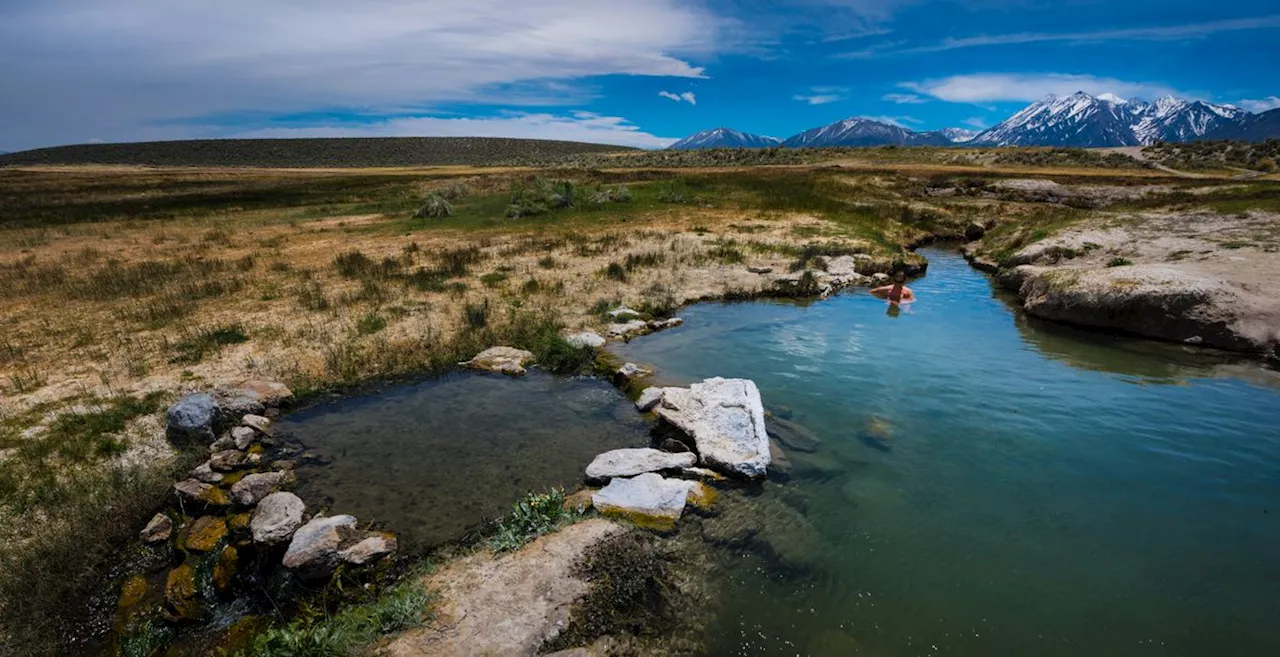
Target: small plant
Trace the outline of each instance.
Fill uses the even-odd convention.
[[[522,283],[521,290],[522,294],[527,295],[537,294],[542,288],[542,284],[535,278],[531,278]]]
[[[466,304],[464,308],[464,326],[469,329],[475,330],[485,328],[489,322],[489,304],[487,298],[482,304]]]
[[[638,254],[629,254],[624,263],[624,269],[629,272],[646,267],[653,267],[662,263],[665,259],[665,254],[661,252],[652,251]]]
[[[451,202],[459,200],[468,196],[472,193],[469,186],[461,182],[455,182],[436,193],[443,199]]]
[[[508,276],[507,272],[498,271],[485,274],[480,277],[481,282],[487,287],[497,287],[507,280]]]
[[[375,269],[375,263],[358,249],[337,255],[334,260],[334,265],[340,275],[349,278],[356,278],[366,275]]]
[[[454,212],[453,206],[445,197],[438,193],[433,193],[426,196],[423,204],[414,215],[414,218],[444,218],[452,216]]]
[[[1131,260],[1123,257],[1114,257],[1107,262],[1107,267],[1112,267],[1127,266],[1133,264]]]
[[[529,494],[522,500],[514,504],[509,514],[498,522],[496,534],[489,540],[489,547],[496,552],[500,552],[518,549],[533,539],[556,530],[580,518],[584,514],[577,509],[565,509],[565,491],[559,487],[542,494]]]
[[[601,273],[607,278],[621,282],[627,282],[627,271],[625,267],[617,262],[611,262]]]
[[[633,197],[629,188],[624,185],[619,185],[613,188],[600,188],[592,191],[588,197],[588,202],[593,205],[604,205],[612,203],[627,203],[631,202]]]
[[[687,184],[682,181],[677,180],[662,183],[659,187],[657,195],[658,200],[665,203],[686,204],[695,202],[695,197],[689,189]]]
[[[356,325],[357,332],[362,335],[370,335],[378,332],[384,329],[387,324],[386,319],[375,313],[369,313],[362,316],[357,320]]]
[[[248,342],[248,338],[241,324],[233,324],[209,329],[198,329],[194,332],[188,333],[175,345],[176,355],[171,359],[171,363],[184,364],[193,364],[202,361],[209,353],[216,352],[226,345]]]
[[[558,263],[552,256],[548,255],[539,259],[537,264],[540,268],[547,269],[553,269],[557,267]]]
[[[365,653],[361,649],[384,635],[410,628],[422,622],[426,616],[430,601],[429,596],[414,579],[408,582],[395,586],[369,602],[348,607],[332,615],[324,615],[315,620],[302,619],[283,627],[273,628],[256,637],[250,647],[238,653],[236,657],[333,657]]]

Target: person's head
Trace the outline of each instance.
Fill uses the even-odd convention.
[[[905,272],[900,269],[895,271],[891,274],[891,278],[895,284],[900,285],[905,282]]]

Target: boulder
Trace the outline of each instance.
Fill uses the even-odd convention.
[[[769,445],[760,393],[754,382],[744,379],[726,379],[718,377],[692,384],[689,388],[666,388],[656,410],[658,416],[692,438],[703,465],[728,474],[750,478],[764,477],[770,460]]]
[[[223,417],[233,422],[245,414],[262,414],[265,410],[265,406],[258,393],[248,390],[220,388],[214,391],[214,395]]]
[[[597,333],[590,331],[584,331],[567,335],[564,340],[573,346],[579,348],[588,348],[597,349],[604,346],[606,342],[605,338]]]
[[[224,475],[218,472],[213,471],[209,461],[205,461],[191,471],[191,477],[205,483],[216,484],[223,480]]]
[[[592,502],[595,509],[604,515],[624,518],[641,527],[665,532],[673,529],[681,516],[690,496],[698,482],[676,479],[668,479],[653,473],[646,473],[630,478],[616,478],[592,496]]]
[[[215,516],[201,516],[195,520],[185,534],[184,547],[188,550],[198,552],[209,552],[216,548],[229,531],[226,522],[223,518]]]
[[[234,546],[226,545],[219,554],[211,573],[211,580],[215,588],[220,592],[226,593],[231,587],[232,582],[239,569],[239,552]]]
[[[246,427],[256,431],[266,436],[272,435],[272,424],[271,420],[261,415],[248,414],[241,417],[241,424]]]
[[[504,346],[496,346],[485,350],[469,361],[462,363],[466,367],[512,375],[522,375],[526,372],[525,365],[534,361],[534,356],[531,352]]]
[[[246,460],[246,453],[233,449],[214,452],[210,457],[208,462],[213,470],[222,471],[224,472],[233,470],[245,464]]]
[[[821,535],[802,513],[772,495],[746,497],[729,495],[719,515],[704,521],[700,527],[703,538],[714,544],[735,547],[749,547],[769,558],[783,568],[802,571],[816,567],[823,554],[829,549]]]
[[[684,320],[678,317],[674,317],[663,320],[653,320],[648,323],[649,328],[654,331],[658,331],[667,329],[682,325]]]
[[[210,442],[214,439],[214,425],[218,417],[219,407],[214,397],[205,393],[195,393],[184,396],[167,410],[167,435],[173,439],[186,439]]]
[[[157,513],[140,533],[141,540],[146,543],[154,543],[166,540],[171,536],[174,524],[171,518],[167,515],[163,513]]]
[[[284,383],[256,380],[243,381],[239,386],[239,390],[255,393],[263,404],[269,406],[276,406],[289,401],[293,398],[294,394]]]
[[[236,449],[234,436],[229,432],[222,435],[209,445],[209,449],[210,453],[213,453],[226,450],[232,450]]]
[[[877,272],[871,276],[872,282],[877,285],[882,285],[886,284],[890,282],[890,277],[887,273],[881,272]]]
[[[661,442],[660,447],[662,451],[673,453],[694,453],[692,449],[684,442],[675,438],[668,437]]]
[[[644,473],[678,469],[693,466],[698,458],[694,453],[669,453],[650,448],[636,448],[634,449],[618,449],[600,454],[586,467],[586,477],[588,481],[603,481],[617,477],[630,477]]]
[[[249,473],[231,487],[231,497],[238,504],[245,506],[253,506],[280,487],[293,481],[294,475],[290,472]]]
[[[607,312],[607,315],[613,319],[622,320],[639,317],[641,313],[626,306],[621,306]]]
[[[167,575],[165,589],[165,615],[172,620],[197,620],[202,613],[195,580],[195,570],[191,564],[187,562],[171,570]]]
[[[621,338],[625,338],[649,332],[649,327],[648,323],[642,320],[632,320],[630,321],[610,324],[607,328],[607,332],[610,337]]]
[[[622,380],[627,381],[652,375],[654,371],[631,362],[627,362],[618,369],[616,373]]]
[[[653,386],[642,391],[637,399],[635,403],[637,409],[641,412],[647,412],[653,409],[660,401],[665,389],[661,387]]]
[[[241,426],[233,429],[231,433],[231,437],[235,448],[242,451],[247,449],[252,443],[256,435],[255,431],[251,428],[246,426]]]
[[[230,502],[225,492],[216,486],[193,479],[187,479],[174,485],[175,490],[183,500],[211,506],[227,506]]]
[[[254,542],[264,544],[274,544],[288,541],[301,524],[306,506],[295,494],[288,492],[276,492],[268,495],[260,501],[249,523]]]
[[[338,557],[344,562],[356,565],[361,565],[386,556],[393,553],[397,550],[397,539],[392,533],[374,533],[339,551]]]
[[[300,527],[294,534],[282,561],[283,566],[305,575],[320,576],[329,574],[335,569],[340,560],[339,552],[353,537],[356,532],[357,519],[349,514],[327,517],[317,517]]]
[[[771,439],[770,442],[770,449],[771,461],[768,467],[768,477],[782,481],[790,480],[793,466],[777,442]]]

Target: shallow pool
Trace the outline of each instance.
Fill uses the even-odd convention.
[[[928,250],[929,276],[911,284],[921,300],[898,315],[862,290],[805,306],[776,303],[704,304],[685,309],[685,325],[617,348],[628,359],[655,364],[669,382],[681,383],[715,375],[747,377],[757,381],[768,406],[813,430],[824,441],[817,453],[792,455],[797,467],[790,484],[806,497],[806,517],[820,532],[826,548],[810,574],[783,573],[749,554],[733,569],[711,655],[1280,655],[1280,393],[1275,372],[1219,354],[1135,339],[1103,336],[1028,319],[993,291],[990,281],[950,251]]]

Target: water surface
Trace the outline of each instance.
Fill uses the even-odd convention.
[[[457,373],[418,384],[392,386],[375,394],[343,399],[294,413],[280,422],[280,427],[320,453],[328,465],[300,466],[298,493],[311,507],[322,506],[334,513],[351,513],[363,522],[376,522],[399,535],[403,543],[416,550],[459,539],[501,515],[524,494],[559,486],[572,490],[580,484],[585,467],[598,453],[621,447],[647,445],[649,426],[614,387],[593,379],[559,378],[534,371],[520,378],[478,373]]]
[[[1129,338],[1100,336],[1027,318],[994,293],[989,280],[950,252],[929,249],[929,276],[912,284],[921,300],[899,315],[861,290],[804,307],[777,303],[703,304],[685,310],[686,325],[618,348],[623,357],[657,365],[665,378],[677,384],[716,375],[752,378],[768,404],[811,429],[825,441],[815,455],[792,454],[798,474],[789,484],[808,497],[807,516],[827,545],[812,575],[796,577],[747,554],[733,573],[711,655],[1116,655],[1280,655],[1280,393],[1275,372],[1211,352]]]

